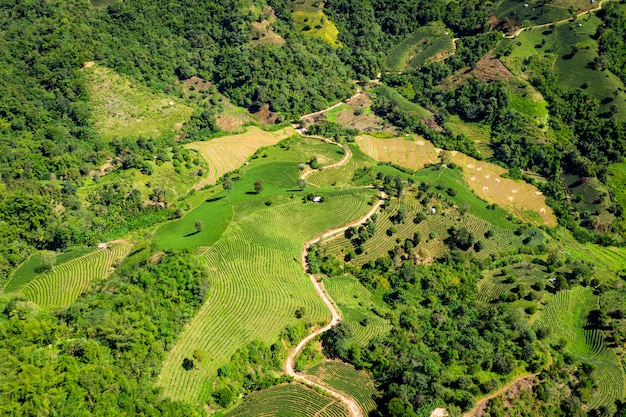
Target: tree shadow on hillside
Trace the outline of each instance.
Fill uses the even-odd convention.
[[[225,198],[224,196],[219,196],[221,197],[215,197],[205,200],[205,202],[209,203],[221,200]]]

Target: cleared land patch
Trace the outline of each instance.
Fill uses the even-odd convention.
[[[291,383],[277,386],[253,393],[247,396],[239,407],[225,416],[228,417],[309,417],[313,416],[320,417],[348,417],[347,411],[340,402],[333,398],[321,394],[313,389],[298,383]]]
[[[304,372],[313,377],[321,382],[341,391],[355,399],[366,416],[372,411],[376,409],[375,399],[380,395],[374,385],[373,379],[367,372],[362,370],[358,371],[352,366],[342,362],[336,361],[327,361],[314,366]]]
[[[91,282],[104,278],[112,272],[112,265],[125,257],[131,249],[131,245],[126,243],[115,243],[104,249],[100,249],[56,266],[34,278],[26,285],[21,288],[20,293],[30,300],[45,308],[50,308],[68,306],[90,287]]]
[[[612,404],[618,399],[623,397],[625,390],[625,374],[618,358],[613,350],[607,347],[601,330],[587,328],[587,317],[589,312],[596,305],[596,299],[591,288],[575,287],[569,290],[561,291],[548,299],[537,322],[537,326],[547,326],[551,331],[550,339],[556,342],[562,339],[566,341],[565,349],[573,355],[580,361],[589,363],[595,366],[594,378],[598,383],[597,390],[588,406],[592,409]]]
[[[193,109],[176,98],[151,92],[147,87],[137,84],[109,69],[96,64],[83,68],[89,90],[97,130],[107,139],[118,137],[158,136],[166,134],[175,135],[192,114]]]
[[[168,397],[195,402],[204,399],[218,368],[227,362],[236,349],[256,339],[272,344],[286,325],[297,323],[294,310],[304,307],[307,320],[316,323],[328,320],[329,314],[298,261],[304,242],[323,231],[357,218],[367,211],[367,202],[373,194],[372,190],[359,189],[321,193],[326,198],[323,204],[304,203],[299,199],[290,199],[262,210],[243,207],[241,214],[237,214],[220,240],[202,254],[212,274],[212,286],[207,300],[182,334],[164,363],[159,383]],[[185,371],[181,365],[184,358],[190,356],[195,349],[201,349],[208,354],[195,371]],[[245,178],[256,178],[257,174],[249,173]]]
[[[444,158],[460,166],[463,170],[463,174],[467,183],[474,193],[489,202],[494,203],[506,209],[521,219],[536,224],[556,225],[556,218],[541,192],[534,185],[502,177],[507,171],[503,168],[487,162],[477,160],[464,154],[454,151],[446,152]],[[429,142],[418,136],[382,139],[366,135],[356,137],[356,141],[366,154],[379,161],[392,163],[415,170],[421,169],[428,164],[435,164],[441,161],[442,150],[436,148]]]
[[[273,145],[290,136],[297,134],[294,128],[288,127],[272,132],[265,131],[255,126],[250,126],[246,132],[241,134],[221,137],[204,142],[196,142],[186,145],[187,148],[196,149],[205,159],[209,165],[208,175],[196,188],[200,188],[205,185],[215,183],[224,173],[232,171],[239,167],[252,155],[260,148]]]
[[[389,51],[385,61],[386,68],[390,71],[403,71],[409,68],[418,68],[426,64],[443,59],[451,55],[454,51],[453,36],[443,23],[439,22],[434,22],[418,29]]]
[[[318,38],[328,43],[334,47],[338,47],[342,44],[338,40],[339,30],[323,11],[323,3],[318,4],[308,0],[291,3],[292,15],[295,29],[303,33],[304,36]]]

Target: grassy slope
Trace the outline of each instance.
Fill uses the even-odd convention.
[[[544,24],[571,17],[570,9],[575,12],[586,10],[595,6],[595,4],[590,4],[590,0],[556,0],[543,7],[538,7],[539,2],[535,0],[522,1],[512,0],[504,0],[496,12],[496,16],[500,19],[505,19],[509,18],[515,20],[521,24],[527,20],[533,25]],[[528,7],[523,6],[528,3]]]
[[[451,32],[440,22],[433,22],[421,28],[409,35],[401,42],[390,50],[385,60],[385,65],[388,71],[403,71],[409,68],[418,68],[427,63],[442,57],[447,56],[452,52],[454,47]]]
[[[158,136],[166,134],[173,135],[179,131],[183,123],[192,115],[193,109],[179,99],[161,94],[156,94],[107,68],[94,65],[83,69],[90,92],[96,127],[103,137],[107,139],[118,137]]]
[[[166,360],[159,380],[166,396],[195,402],[205,397],[219,366],[227,362],[236,349],[256,339],[269,343],[274,342],[284,327],[297,321],[293,312],[300,307],[305,307],[307,319],[315,323],[327,320],[329,314],[304,273],[299,261],[302,248],[305,241],[327,229],[349,222],[367,211],[367,202],[375,191],[369,189],[318,191],[326,200],[323,204],[304,203],[301,198],[306,191],[297,194],[292,190],[298,175],[299,150],[272,148],[267,151],[268,157],[255,160],[242,170],[242,179],[235,182],[229,198],[233,208],[233,219],[224,233],[203,255],[213,274],[211,282],[212,286],[207,301],[183,333]],[[206,358],[193,373],[184,371],[181,366],[183,358],[189,357],[197,347],[207,352]],[[251,194],[253,184],[259,177],[264,179],[264,191],[259,195]],[[212,228],[209,217],[204,228]],[[222,199],[208,204],[221,204]]]
[[[382,85],[382,86],[376,88],[373,92],[377,95],[383,97],[387,100],[397,105],[402,111],[413,114],[423,119],[429,119],[433,117],[433,114],[428,110],[417,104],[410,101],[392,88],[387,86]]]
[[[554,70],[559,76],[559,83],[567,88],[578,89],[584,84],[589,85],[584,91],[601,102],[606,101],[601,106],[601,111],[608,111],[612,104],[617,104],[620,119],[626,119],[626,95],[623,84],[614,74],[607,70],[599,71],[589,65],[597,56],[597,42],[593,39],[601,20],[594,15],[589,15],[574,22],[568,22],[556,25],[555,29],[541,28],[524,31],[516,39],[506,39],[501,43],[505,47],[510,46],[512,51],[510,56],[503,58],[503,62],[516,74],[523,75],[523,61],[526,57],[534,55],[549,55],[553,61]],[[571,55],[574,45],[579,49],[575,54]]]
[[[316,391],[301,384],[294,383],[276,386],[252,394],[246,397],[242,405],[226,415],[228,417],[307,417],[313,416],[322,417],[347,417],[347,411],[337,400],[320,394]]]

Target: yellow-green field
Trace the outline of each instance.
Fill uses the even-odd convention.
[[[338,36],[339,32],[337,28],[324,13],[323,10],[294,10],[292,14],[294,25],[297,30],[302,32],[304,36],[318,38],[328,43],[334,47],[338,47],[342,44],[338,40]]]
[[[462,167],[465,179],[474,193],[488,202],[497,204],[521,219],[536,224],[556,225],[556,218],[541,192],[534,185],[502,177],[507,171],[503,168],[487,162],[477,160],[471,157],[456,151],[447,152],[436,148],[428,141],[419,136],[400,137],[387,139],[382,139],[367,135],[356,137],[356,141],[366,154],[379,161],[392,163],[415,170],[421,169],[428,164],[433,164],[441,162],[442,158],[447,162],[452,162]]]
[[[194,149],[198,151],[209,164],[208,175],[197,187],[215,183],[224,173],[232,171],[238,168],[252,155],[260,148],[273,145],[297,133],[292,127],[287,127],[277,131],[271,132],[265,131],[255,126],[250,126],[245,133],[234,135],[226,136],[202,142],[196,142],[186,145],[187,148]]]
[[[91,63],[82,69],[87,80],[96,128],[103,137],[110,139],[117,137],[159,136],[165,134],[175,135],[192,114],[193,109],[177,98],[151,92],[148,88],[134,82],[110,69]]]

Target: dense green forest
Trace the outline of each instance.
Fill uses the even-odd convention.
[[[1,0],[0,5],[0,288],[0,409],[3,415],[205,415],[202,405],[164,399],[156,383],[162,364],[184,327],[201,308],[211,287],[211,273],[196,252],[161,252],[148,240],[159,224],[182,218],[195,202],[196,185],[213,167],[185,144],[226,135],[215,120],[226,106],[235,106],[248,116],[266,109],[278,127],[339,102],[362,90],[372,98],[371,113],[393,128],[396,135],[418,134],[439,148],[459,152],[506,167],[509,177],[536,184],[557,216],[559,228],[541,227],[554,241],[567,242],[562,227],[584,248],[621,249],[626,245],[626,215],[616,167],[626,158],[626,120],[620,106],[626,80],[626,8],[623,1],[607,1],[593,16],[601,20],[594,33],[567,54],[543,48],[545,39],[532,47],[537,52],[512,62],[523,42],[504,38],[493,18],[505,2],[441,0],[330,0],[326,2],[274,0],[162,0],[115,1],[63,0]],[[495,264],[509,278],[496,253],[487,260],[470,259],[482,250],[483,240],[464,229],[450,228],[444,245],[447,253],[428,266],[393,256],[419,245],[420,236],[397,241],[395,252],[354,268],[349,263],[355,252],[342,261],[312,249],[307,256],[311,272],[329,277],[351,275],[380,301],[391,331],[361,347],[348,343],[350,330],[342,323],[321,337],[325,354],[370,371],[381,395],[374,415],[421,416],[442,405],[454,416],[474,406],[476,398],[493,391],[516,370],[537,374],[539,381],[512,411],[499,400],[489,403],[487,415],[626,416],[626,406],[620,402],[588,408],[598,381],[593,380],[594,365],[568,353],[565,342],[549,340],[549,328],[534,325],[508,302],[535,297],[546,288],[531,291],[517,283],[513,294],[488,303],[478,299],[478,283]],[[68,307],[47,310],[21,296],[5,295],[3,287],[30,255],[79,251],[117,238],[135,242],[130,257],[113,261],[110,274]],[[106,136],[98,125],[85,64],[103,66],[149,92],[188,104],[190,116],[170,133]],[[623,271],[598,271],[580,251],[564,256],[543,245],[524,252],[555,281],[550,294],[582,286],[597,296],[598,304],[584,319],[585,326],[623,349]],[[239,395],[291,380],[281,372],[286,350],[307,334],[312,324],[286,328],[278,341],[249,343],[218,369],[219,380],[207,403],[210,407],[227,408]],[[390,50],[420,28],[432,22],[443,24],[455,47],[449,56],[398,72],[388,72],[384,62]],[[585,67],[603,80],[613,76],[622,86],[601,99],[585,79],[568,85],[554,67],[558,59],[570,62],[581,51],[595,56]],[[402,197],[414,183],[407,169],[374,178],[372,162],[362,157],[363,166],[351,173],[350,185],[383,189],[390,199]],[[293,10],[318,11],[339,30],[336,44],[310,34],[319,27],[296,28]],[[331,120],[308,126],[309,133],[335,139],[347,150],[361,131]],[[190,100],[192,76],[208,83],[212,96],[204,100]],[[432,116],[423,117],[377,89],[381,85]],[[548,115],[540,120],[528,108],[529,96],[539,97]],[[492,59],[509,66],[497,76],[485,75],[484,62]],[[364,242],[376,232],[375,218],[353,233]],[[488,132],[483,143],[453,127],[457,124]],[[255,196],[274,186],[269,178],[259,178]],[[228,174],[217,181],[229,196],[234,183]],[[199,351],[182,363],[186,370],[207,353]],[[260,26],[276,40],[258,43]],[[47,259],[36,272],[54,271],[55,263]],[[552,25],[538,29],[545,38],[557,31]],[[403,227],[404,215],[397,214],[392,228]],[[554,393],[557,386],[572,394],[566,399]],[[187,182],[177,187],[169,185],[182,177]],[[530,2],[542,11],[548,2]],[[570,33],[583,24],[568,23]],[[309,168],[319,168],[316,156]],[[205,225],[195,222],[198,234]]]

